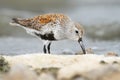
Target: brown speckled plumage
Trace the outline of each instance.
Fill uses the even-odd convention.
[[[42,15],[33,17],[35,18],[23,19],[18,19],[20,18],[16,19],[18,18],[12,20],[16,21],[15,22],[25,27],[28,27],[36,30],[40,30],[42,26],[47,25],[45,24],[51,23],[51,25],[58,24],[62,26],[65,26],[67,22],[68,23],[70,20],[70,18],[62,14],[46,14]]]

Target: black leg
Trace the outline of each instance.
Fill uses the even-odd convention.
[[[46,45],[44,45],[43,50],[45,54],[47,53],[46,49]]]
[[[49,55],[50,54],[50,50],[51,42],[50,42],[47,47],[48,51]]]

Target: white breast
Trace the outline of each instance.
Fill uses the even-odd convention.
[[[66,38],[65,31],[64,27],[60,27],[62,26],[58,24],[56,25],[52,25],[48,24],[44,26],[43,26],[41,30],[42,34],[53,32],[55,39],[59,40],[64,39]]]

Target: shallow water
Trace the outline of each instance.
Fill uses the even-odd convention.
[[[0,54],[9,55],[24,54],[39,53],[43,52],[42,51],[43,44],[42,41],[39,40],[35,38],[14,38],[8,37],[10,38],[0,38]],[[86,38],[84,38],[84,43],[86,47],[86,49],[88,48],[92,48],[92,50],[93,50],[95,54],[103,54],[109,52],[115,52],[119,54],[120,50],[120,45],[119,41],[93,41]],[[51,48],[51,53],[54,54],[63,54],[65,52],[73,55],[74,54],[79,51],[81,50],[81,49],[78,43],[74,41],[66,40],[61,41],[53,42]]]

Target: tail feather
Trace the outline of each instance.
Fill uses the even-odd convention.
[[[19,24],[18,18],[12,18],[13,23],[18,23]]]
[[[20,26],[22,24],[19,23],[20,19],[16,18],[12,18],[12,22],[9,23],[10,25],[15,26]]]
[[[31,26],[31,20],[27,19],[14,18],[12,18],[12,24],[18,24],[22,26],[27,27]]]
[[[17,18],[13,18],[11,23],[10,24],[10,25],[15,26],[20,26],[33,29],[39,30],[39,27],[34,27],[34,24],[32,23],[34,23],[32,19],[23,19]]]

